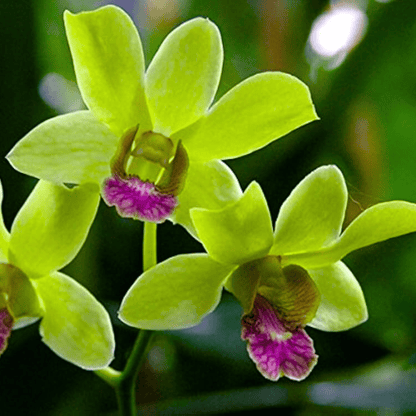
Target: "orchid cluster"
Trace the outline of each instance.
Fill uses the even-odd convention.
[[[380,203],[362,213],[342,232],[348,192],[342,174],[336,166],[323,166],[310,173],[293,191],[282,205],[274,227],[266,200],[259,184],[253,181],[243,193],[236,177],[222,160],[240,157],[263,147],[293,130],[318,118],[307,87],[295,77],[279,72],[260,73],[241,82],[213,104],[221,74],[223,55],[221,37],[217,26],[206,18],[194,18],[169,33],[146,70],[139,34],[130,17],[117,6],[105,6],[94,11],[75,14],[65,12],[64,21],[79,88],[88,110],[61,115],[41,123],[16,144],[6,157],[15,169],[40,180],[16,217],[9,233],[0,221],[0,352],[4,351],[12,329],[40,320],[40,331],[43,341],[61,357],[83,368],[93,370],[108,368],[114,353],[114,337],[108,313],[89,292],[59,270],[75,257],[85,240],[94,218],[101,195],[107,205],[114,206],[120,216],[153,223],[169,220],[182,226],[203,245],[206,253],[182,254],[150,267],[139,276],[122,300],[118,317],[127,325],[146,330],[180,329],[196,325],[218,305],[224,288],[233,294],[242,305],[242,339],[247,341],[249,355],[264,376],[274,381],[284,376],[294,380],[303,380],[317,363],[313,342],[304,329],[307,325],[325,331],[343,331],[362,323],[367,319],[366,303],[358,281],[341,259],[352,251],[394,237],[416,231],[416,204],[399,201]]]

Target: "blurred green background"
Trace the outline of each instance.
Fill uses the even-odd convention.
[[[183,21],[196,16],[207,16],[218,25],[222,34],[225,52],[223,76],[217,99],[240,81],[260,71],[277,70],[293,74],[308,84],[321,120],[305,126],[254,154],[229,162],[244,188],[255,178],[264,188],[274,221],[281,204],[296,184],[313,169],[323,164],[336,164],[343,170],[349,187],[350,196],[347,223],[368,206],[390,199],[416,200],[416,2],[412,0],[379,1],[263,0],[200,0],[97,1],[77,0],[20,0],[0,2],[1,64],[1,131],[0,154],[4,156],[18,140],[37,124],[55,115],[82,108],[63,27],[62,14],[66,8],[75,13],[110,3],[123,7],[133,18],[142,37],[148,63],[167,33]],[[140,376],[137,395],[142,415],[228,414],[341,415],[416,415],[416,324],[416,236],[409,235],[352,253],[345,260],[360,282],[367,300],[370,318],[366,324],[344,333],[325,333],[308,328],[320,358],[310,377],[300,384],[283,378],[274,384],[262,378],[249,358],[239,337],[241,308],[226,292],[219,308],[194,329],[159,333]],[[13,332],[8,349],[0,359],[0,415],[116,415],[116,402],[112,390],[96,377],[61,360],[42,344],[36,324]],[[117,322],[116,313],[121,298],[141,271],[142,223],[119,218],[115,211],[101,204],[98,215],[80,255],[65,271],[90,289],[104,304],[112,315],[117,339],[115,367],[121,369],[137,332]],[[4,189],[3,211],[7,228],[36,181],[14,171],[5,159],[0,159],[0,176]],[[202,247],[180,227],[167,222],[159,228],[159,261],[180,253],[202,251]]]

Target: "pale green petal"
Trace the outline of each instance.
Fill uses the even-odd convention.
[[[303,179],[286,200],[281,207],[276,224],[274,245],[271,251],[272,254],[279,255],[318,250],[332,243],[340,234],[347,202],[347,188],[341,172],[336,166],[324,166],[315,170]]]
[[[109,5],[90,12],[84,12],[74,15],[66,10],[64,17],[66,32],[73,59],[78,85],[85,102],[98,119],[108,124],[115,134],[120,136],[128,129],[140,124],[144,130],[151,130],[151,125],[144,93],[144,60],[141,42],[135,26],[130,17],[121,9],[113,5]]]
[[[367,308],[362,290],[358,282],[352,273],[343,262],[338,262],[331,265],[317,269],[308,269],[309,274],[317,286],[321,296],[321,301],[314,319],[308,325],[321,330],[328,331],[340,331],[349,329],[366,321],[368,317]]]
[[[8,248],[10,236],[4,224],[1,206],[3,199],[3,189],[1,181],[0,182],[0,262],[7,262],[7,258]]]
[[[272,225],[267,202],[260,187],[256,182],[252,182],[243,195],[237,202],[219,211],[211,211],[197,208],[191,210],[191,216],[198,236],[207,251],[214,260],[227,264],[241,264],[265,256],[269,251],[273,241]]]
[[[188,126],[204,114],[214,98],[221,75],[223,56],[221,37],[217,26],[207,19],[196,18],[183,24],[170,33],[162,44],[152,61],[146,73],[146,92],[155,130],[168,136],[184,127]]]
[[[298,264],[307,269],[321,267],[336,262],[340,260],[349,253],[360,248],[395,237],[410,233],[416,231],[416,204],[403,201],[392,201],[375,205],[366,210],[357,217],[346,229],[338,240],[332,245],[316,251],[295,254],[282,257],[282,264]]]
[[[234,267],[221,265],[212,260],[205,254],[190,254],[173,257],[155,266],[142,274],[128,291],[122,302],[119,316],[122,321],[129,325],[140,328],[157,330],[176,329],[185,328],[197,325],[204,317],[215,309],[220,300],[224,281]]]
[[[40,332],[43,342],[49,346],[58,356],[86,370],[93,370],[103,368],[109,365],[113,358],[115,346],[114,336],[110,319],[106,310],[84,287],[68,276],[55,271],[52,275],[35,280],[36,289],[43,302],[44,316],[40,325]]]
[[[84,243],[97,210],[100,196],[98,186],[91,184],[81,185],[72,189],[68,189],[63,186],[59,186],[40,180],[29,197],[18,213],[12,225],[9,252],[9,259],[11,263],[19,268],[31,278],[35,278],[48,274],[65,266],[74,258]]]
[[[269,72],[256,75],[243,81],[224,96],[212,107],[207,116],[188,128],[179,133],[175,139],[181,139],[189,152],[191,160],[203,162],[213,159],[224,159],[238,157],[252,152],[268,144],[295,129],[318,118],[315,112],[307,86],[294,77],[287,74],[276,72]]]
[[[75,183],[96,182],[101,183],[104,178],[110,175],[110,162],[116,151],[119,139],[112,133],[110,129],[100,122],[88,111],[79,111],[55,117],[40,124],[19,141],[6,157],[16,170],[29,175],[56,183]]]
[[[357,217],[346,229],[341,236],[339,240],[328,253],[332,258],[337,260],[342,258],[349,253],[360,248],[379,242],[416,231],[416,204],[403,201],[392,201],[375,205],[366,210]]]
[[[212,210],[218,210],[223,208],[228,204],[234,202],[241,197],[242,192],[238,181],[231,169],[224,163],[215,159],[205,164],[195,163],[190,163],[186,179],[185,187],[178,197],[179,205],[175,210],[170,219],[175,223],[178,223],[185,227],[190,234],[197,238],[196,233],[190,215],[190,209],[195,208],[204,208]]]

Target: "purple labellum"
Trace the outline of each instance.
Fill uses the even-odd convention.
[[[277,381],[282,375],[294,380],[300,381],[307,377],[317,362],[318,357],[315,353],[312,340],[302,328],[297,328],[291,331],[287,329],[282,319],[278,317],[276,312],[267,300],[261,296],[257,294],[253,308],[252,313],[244,316],[242,320],[242,333],[241,338],[248,341],[247,348],[250,356],[263,376],[273,381]]]
[[[110,206],[115,206],[119,215],[123,217],[134,218],[145,221],[160,223],[164,221],[171,215],[178,203],[175,196],[168,194],[163,194],[158,191],[153,183],[141,181],[138,177],[132,176],[125,179],[116,176],[105,179],[103,191],[103,197],[106,203]]]
[[[4,352],[7,347],[8,340],[10,336],[13,325],[13,318],[7,309],[8,308],[2,308],[4,309],[0,309],[0,355]]]

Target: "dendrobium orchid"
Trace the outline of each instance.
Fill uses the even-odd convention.
[[[83,185],[70,189],[40,180],[14,220],[9,234],[4,225],[2,216],[0,211],[0,354],[5,350],[12,329],[21,328],[41,318],[39,329],[42,339],[57,355],[84,369],[93,370],[107,367],[113,358],[115,344],[111,322],[108,314],[102,305],[83,287],[67,275],[57,271],[72,261],[85,241],[99,203],[99,195],[96,190],[96,185]],[[2,191],[0,183],[0,204],[2,199]]]
[[[232,89],[212,106],[222,71],[223,49],[219,31],[215,24],[205,18],[195,18],[183,24],[171,32],[163,42],[146,71],[140,38],[130,17],[118,7],[112,5],[74,15],[67,11],[64,20],[78,84],[83,98],[89,110],[76,112],[58,116],[39,125],[20,141],[8,155],[8,159],[18,171],[56,183],[100,183],[103,199],[110,205],[115,205],[120,215],[159,223],[168,218],[185,226],[194,234],[189,212],[192,207],[218,209],[241,196],[241,191],[234,175],[221,160],[245,155],[268,144],[300,126],[317,119],[308,88],[295,77],[278,72],[266,72],[250,77]]]
[[[271,218],[267,203],[259,185],[253,182],[238,201],[220,210],[192,209],[191,214],[198,237],[209,254],[180,255],[161,263],[142,274],[128,291],[121,305],[120,317],[125,323],[139,328],[156,329],[186,328],[197,324],[217,306],[224,286],[236,296],[243,308],[242,339],[247,340],[249,354],[263,375],[273,381],[284,375],[294,380],[303,380],[318,361],[312,341],[305,331],[306,325],[325,331],[342,331],[353,327],[367,320],[367,308],[361,288],[351,271],[341,260],[347,254],[362,247],[400,235],[416,231],[416,204],[399,201],[380,203],[364,211],[341,233],[347,201],[347,190],[343,176],[336,166],[324,166],[313,171],[296,187],[281,207],[273,233]]]

